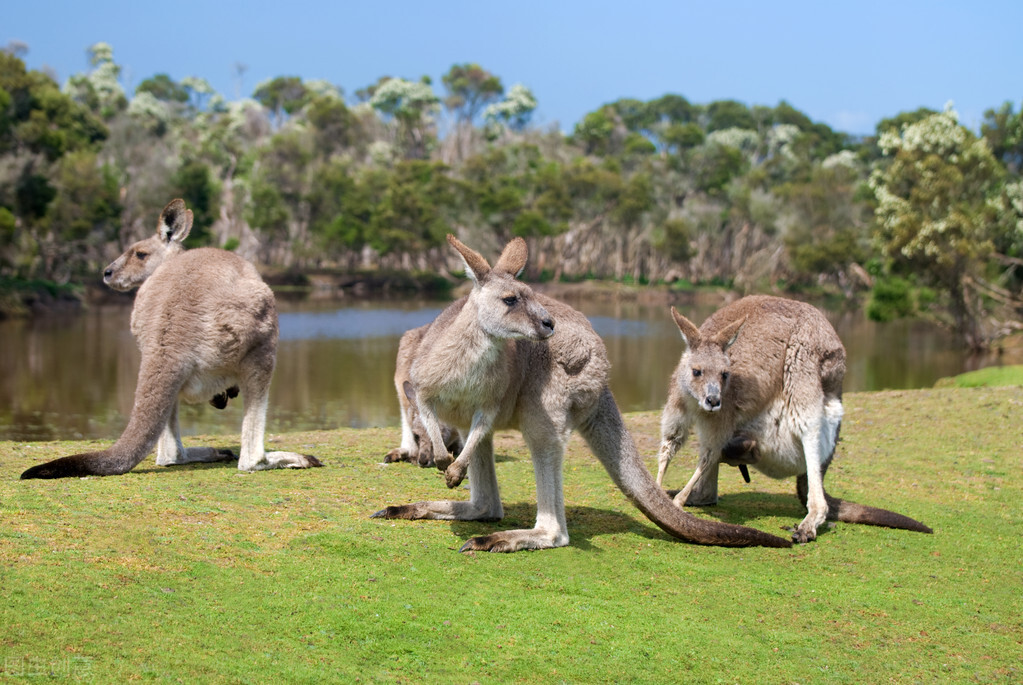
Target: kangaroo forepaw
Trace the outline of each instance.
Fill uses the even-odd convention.
[[[465,477],[467,469],[464,464],[456,460],[446,469],[445,474],[446,483],[449,488],[454,488],[461,484]]]
[[[759,450],[755,439],[742,436],[734,436],[722,449],[722,461],[728,465],[735,466],[754,464],[759,460]]]
[[[449,453],[444,453],[443,455],[434,457],[433,462],[434,464],[439,470],[446,471],[449,466],[451,465],[454,460]]]
[[[393,463],[405,461],[410,461],[410,456],[407,451],[403,450],[400,448],[394,448],[387,453],[384,458],[384,463]]]

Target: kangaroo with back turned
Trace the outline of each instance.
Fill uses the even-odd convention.
[[[825,317],[810,304],[769,296],[751,296],[739,300],[714,313],[699,329],[672,307],[671,311],[687,346],[671,380],[668,400],[662,414],[662,441],[658,461],[657,485],[661,484],[669,463],[694,426],[699,440],[699,461],[694,475],[673,500],[678,507],[716,504],[719,463],[740,467],[747,479],[746,464],[773,478],[797,477],[797,494],[808,514],[793,531],[791,539],[802,544],[816,539],[818,527],[828,519],[931,533],[930,527],[903,515],[831,497],[824,492],[823,477],[834,455],[843,412],[841,398],[846,356],[841,340]]]
[[[208,402],[221,408],[240,391],[245,405],[238,468],[243,471],[321,466],[317,458],[289,452],[265,452],[264,445],[265,417],[278,340],[278,321],[273,293],[249,262],[230,252],[214,248],[184,249],[182,243],[192,227],[193,215],[179,198],[163,208],[155,236],[136,243],[105,269],[104,282],[115,290],[128,291],[138,287],[130,324],[141,352],[141,362],[130,421],[119,439],[107,450],[69,456],[32,467],[22,474],[22,479],[125,474],[157,447],[157,465],[218,461],[234,456],[229,452],[207,447],[184,448],[179,436],[178,403]]]
[[[584,316],[565,304],[536,293],[515,277],[526,267],[527,249],[521,237],[509,243],[492,269],[482,256],[449,235],[448,242],[457,250],[474,285],[470,294],[447,307],[425,332],[409,372],[424,425],[437,455],[444,451],[441,421],[459,428],[466,444],[446,472],[448,485],[454,487],[468,472],[470,496],[469,501],[426,501],[387,507],[373,515],[382,518],[471,520],[497,520],[503,516],[493,453],[493,432],[511,427],[520,430],[532,454],[537,490],[537,518],[533,529],[502,531],[468,540],[461,549],[506,552],[564,546],[569,543],[562,485],[563,452],[571,432],[577,428],[620,489],[657,525],[678,538],[697,543],[733,546],[790,546],[790,541],[750,528],[701,519],[676,508],[654,481],[641,459],[608,387],[609,366],[604,345]]]

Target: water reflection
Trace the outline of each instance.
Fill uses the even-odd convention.
[[[106,305],[73,317],[0,322],[0,439],[31,440],[114,438],[122,431],[131,410],[140,355],[129,330],[130,308]],[[398,408],[392,381],[398,339],[405,330],[430,322],[446,304],[441,302],[364,302],[349,304],[281,300],[281,334],[277,370],[271,391],[268,431],[273,432],[339,427],[398,426]],[[927,323],[904,321],[881,325],[867,321],[860,311],[829,314],[847,348],[849,357],[846,391],[929,387],[939,378],[966,370],[967,359],[948,334]],[[660,409],[667,394],[668,380],[682,350],[682,342],[666,306],[650,306],[627,302],[571,302],[587,316],[606,343],[612,364],[610,385],[624,411]],[[205,405],[182,407],[181,421],[183,434],[241,432],[241,401],[235,400],[223,411]],[[714,310],[714,305],[677,305],[693,321],[700,322]]]

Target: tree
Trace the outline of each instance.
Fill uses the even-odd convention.
[[[698,110],[683,96],[675,94],[667,94],[647,103],[647,112],[649,117],[655,121],[671,124],[686,124],[694,121]]]
[[[1013,174],[1019,174],[1023,169],[1023,111],[1016,113],[1011,102],[1005,102],[998,110],[988,109],[984,115],[984,120],[981,126],[981,133],[991,147],[994,155],[1004,163]]]
[[[809,180],[784,183],[773,191],[783,202],[786,229],[784,238],[789,257],[798,277],[808,281],[822,274],[841,274],[853,263],[862,263],[867,256],[868,241],[867,228],[869,221],[867,208],[856,196],[861,177],[853,156],[838,154],[813,167]]]
[[[120,216],[119,189],[113,173],[107,166],[99,164],[95,152],[79,151],[64,156],[57,165],[54,200],[48,205],[44,225],[49,227],[41,241],[43,262],[42,275],[51,280],[66,281],[69,277],[97,271],[100,265],[98,247],[117,236]]]
[[[498,77],[473,62],[454,66],[441,78],[448,94],[444,102],[448,110],[455,113],[460,123],[470,123],[490,104],[496,102],[504,92],[503,85]]]
[[[515,84],[510,88],[506,97],[500,102],[489,105],[484,111],[484,117],[489,123],[500,122],[514,130],[521,131],[526,127],[538,103],[532,91],[521,84]]]
[[[351,146],[361,137],[359,122],[341,98],[328,95],[320,95],[312,98],[305,111],[305,116],[315,129],[316,133],[317,147],[323,156],[328,156]]]
[[[576,125],[572,136],[573,140],[582,145],[586,154],[606,155],[614,152],[616,132],[620,125],[620,121],[611,106],[604,106],[597,110],[589,113]]]
[[[732,100],[723,100],[710,103],[706,108],[707,123],[706,128],[708,133],[731,128],[746,129],[756,129],[756,124],[748,108],[742,103]]]
[[[949,108],[942,113],[930,115],[902,128],[901,134],[889,129],[881,134],[878,145],[890,164],[872,174],[871,181],[878,203],[875,213],[876,237],[892,271],[915,274],[924,284],[933,286],[945,296],[947,310],[954,328],[966,344],[975,350],[984,347],[988,341],[979,324],[984,313],[981,289],[986,260],[993,254],[998,228],[991,201],[1001,192],[1004,171],[984,141],[959,124],[957,114]]]
[[[168,102],[183,104],[187,102],[189,98],[188,90],[182,85],[172,80],[167,74],[161,73],[144,80],[137,86],[135,91],[136,95],[146,92],[152,94],[157,100]]]
[[[284,120],[285,115],[291,115],[298,111],[306,103],[307,91],[300,78],[296,76],[289,77],[277,77],[257,85],[252,97],[272,113],[276,128],[280,127]]]
[[[217,216],[219,190],[209,167],[203,162],[196,160],[185,160],[171,179],[174,189],[173,196],[182,198],[194,214],[193,226],[184,244],[188,248],[210,245],[211,237],[210,229]]]
[[[107,43],[102,42],[92,45],[88,50],[89,62],[93,69],[89,73],[76,75],[69,78],[63,91],[78,102],[84,104],[104,119],[109,120],[127,107],[128,102],[123,89],[118,81],[121,69],[113,60],[113,48]]]
[[[18,57],[0,51],[0,103],[7,101],[0,114],[0,154],[8,152],[27,152],[44,155],[48,161],[54,161],[67,152],[96,145],[107,137],[108,129],[99,119],[59,90],[56,83],[48,76],[38,71],[26,71],[24,64]]]
[[[429,128],[432,123],[431,114],[437,110],[440,101],[430,86],[428,79],[415,82],[396,78],[388,80],[377,86],[370,100],[371,107],[391,118],[397,123],[397,136],[405,149],[406,157],[412,159],[420,159],[425,158],[429,141]]]

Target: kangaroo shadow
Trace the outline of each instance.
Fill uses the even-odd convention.
[[[221,451],[231,452],[219,460],[207,462],[194,462],[164,466],[157,466],[154,461],[147,462],[147,466],[143,468],[138,467],[131,470],[131,473],[160,473],[168,470],[179,471],[196,471],[228,468],[236,470],[241,450],[240,444],[215,448]],[[303,456],[309,457],[313,455],[303,454]]]
[[[684,509],[691,513],[699,513],[722,522],[740,525],[755,525],[758,519],[772,517],[793,519],[792,526],[783,526],[782,530],[791,531],[806,515],[806,508],[802,506],[795,494],[789,495],[778,493],[751,492],[720,494],[717,505],[699,506],[688,506]],[[831,526],[822,526],[818,531],[818,537],[830,531]],[[665,490],[669,497],[674,497],[680,490]]]
[[[236,445],[228,447],[217,447],[216,449],[223,451],[228,451],[232,454],[216,461],[206,462],[194,462],[164,466],[155,465],[155,454],[153,455],[154,461],[148,461],[145,468],[135,467],[130,473],[158,473],[170,470],[179,471],[190,471],[229,468],[236,469],[241,447]]]
[[[632,533],[648,539],[669,540],[675,539],[661,530],[654,524],[641,517],[634,517],[624,513],[584,506],[566,506],[566,516],[570,541],[569,545],[586,550],[593,550],[592,539],[599,536],[623,533]],[[532,503],[518,502],[504,505],[505,517],[498,521],[449,521],[452,533],[464,540],[505,530],[530,529],[535,523],[536,505]]]

